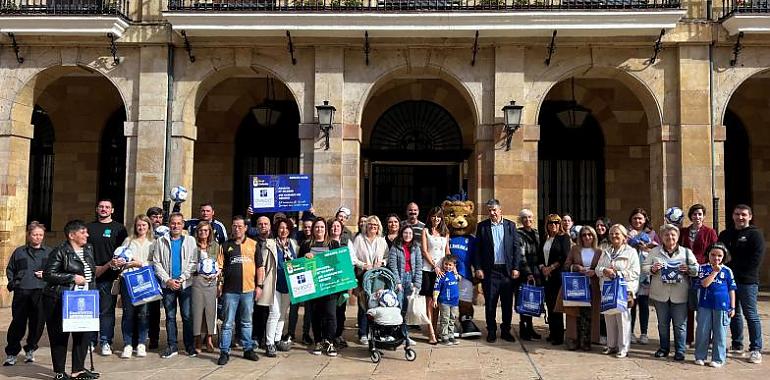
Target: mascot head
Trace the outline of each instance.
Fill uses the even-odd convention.
[[[475,212],[474,214],[475,207],[473,201],[463,200],[447,200],[442,203],[442,207],[446,224],[449,229],[452,236],[465,235],[470,235],[475,233],[476,225],[477,222]]]

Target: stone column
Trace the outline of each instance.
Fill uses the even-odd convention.
[[[27,203],[29,167],[30,143],[33,136],[34,126],[10,120],[0,121],[0,161],[5,169],[5,173],[0,176],[0,307],[8,307],[11,303],[11,298],[6,286],[8,282],[5,272],[8,261],[14,249],[25,241],[25,231],[27,215]]]
[[[187,219],[197,215],[192,214],[193,207],[192,202],[194,189],[193,188],[194,160],[194,147],[197,136],[197,126],[183,122],[174,122],[172,126],[172,131],[170,152],[170,187],[180,185],[185,187],[189,190],[188,201],[184,202],[181,207],[181,211]],[[167,193],[164,198],[168,197]]]
[[[652,219],[655,226],[660,226],[663,222],[662,216],[664,211],[667,207],[679,204],[680,198],[677,185],[680,181],[680,173],[677,161],[679,156],[678,131],[678,126],[663,125],[648,129],[648,143],[650,154],[650,208],[648,212]],[[633,156],[634,151],[628,153]]]
[[[140,66],[137,111],[130,114],[137,119],[125,123],[125,132],[128,139],[127,149],[126,214],[126,224],[130,224],[135,215],[145,213],[149,207],[162,205],[163,198],[164,164],[164,146],[166,126],[168,77],[167,72],[167,46],[142,46],[140,53]]]
[[[302,133],[304,137],[303,152],[307,155],[308,142],[312,141],[310,136],[315,136],[312,157],[313,191],[314,207],[317,215],[330,216],[343,204],[354,212],[349,222],[355,224],[355,219],[359,213],[359,203],[348,204],[353,196],[358,200],[358,176],[358,168],[345,168],[344,165],[357,165],[358,159],[354,150],[360,150],[350,126],[345,126],[343,107],[344,77],[344,50],[340,47],[315,47],[314,106],[327,101],[336,108],[334,124],[330,134],[329,146],[326,150],[325,140],[321,135],[317,124],[313,127],[300,127],[307,129]],[[309,167],[304,160],[304,166]],[[350,182],[356,182],[354,187]]]
[[[679,189],[681,206],[685,209],[695,203],[705,204],[711,213],[712,193],[712,168],[711,129],[710,124],[711,107],[709,93],[709,75],[710,65],[708,51],[708,45],[680,45],[679,50],[680,117],[679,124],[679,142],[680,158],[674,165],[680,167],[681,181]],[[710,217],[707,220],[710,225]]]

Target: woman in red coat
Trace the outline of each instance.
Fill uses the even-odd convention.
[[[690,226],[684,227],[680,227],[679,245],[685,247],[690,248],[694,254],[699,265],[707,263],[709,258],[705,256],[706,248],[712,244],[717,242],[717,234],[715,230],[703,224],[705,217],[706,210],[704,205],[700,204],[693,204],[688,211],[688,217],[692,222]],[[688,314],[686,342],[690,346],[694,340],[694,310],[690,310]],[[698,291],[691,287],[690,291]]]

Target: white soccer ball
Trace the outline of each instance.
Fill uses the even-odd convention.
[[[680,225],[684,218],[684,213],[682,209],[678,207],[674,206],[667,209],[666,210],[664,215],[666,222],[672,224],[676,225]]]
[[[133,253],[131,249],[132,248],[130,248],[126,246],[122,246],[115,249],[113,257],[116,259],[122,259],[126,261],[126,262],[130,261]]]
[[[217,273],[218,271],[216,260],[211,258],[205,258],[200,261],[198,271],[201,274],[209,276]]]
[[[171,198],[174,202],[184,202],[187,198],[188,194],[188,190],[185,187],[181,186],[176,186],[171,189],[171,190],[170,194]]]
[[[400,305],[396,293],[391,290],[385,290],[380,296],[379,302],[380,306],[387,307],[394,307]]]
[[[573,225],[573,226],[569,232],[571,239],[576,240],[579,238],[580,231],[582,230],[583,226],[581,225]]]
[[[156,227],[154,231],[156,239],[157,238],[164,236],[169,233],[170,230],[168,226],[163,225],[159,225],[161,226]]]

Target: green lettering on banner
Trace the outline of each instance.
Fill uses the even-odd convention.
[[[294,304],[345,291],[357,287],[357,282],[349,250],[346,246],[337,249],[314,253],[313,259],[301,258],[295,259],[286,263],[284,271],[289,288],[291,303]]]

